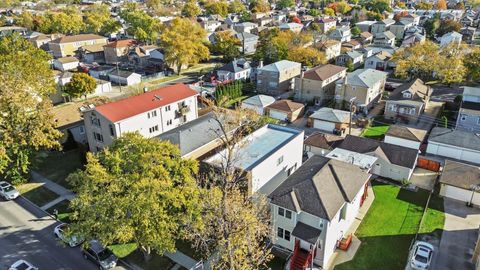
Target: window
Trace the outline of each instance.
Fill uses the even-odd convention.
[[[277,227],[277,236],[280,238],[282,238],[288,241],[290,241],[291,237],[291,232],[280,227]]]
[[[187,120],[187,116],[185,114],[183,117],[183,122],[186,122]]]
[[[157,130],[158,132],[158,125],[156,125],[154,126],[149,128],[149,132],[152,133],[156,132]]]
[[[147,118],[150,119],[151,116],[149,111],[147,114]]]
[[[283,155],[277,159],[277,166],[281,164],[281,162],[282,164],[284,159]]]
[[[461,120],[462,121],[466,121],[467,117],[467,115],[463,114],[462,113],[460,121]]]
[[[100,142],[103,142],[103,135],[95,132],[93,133],[95,140],[96,140]]]
[[[156,117],[157,115],[157,111],[155,110],[150,113],[152,113],[152,117]]]
[[[284,230],[282,228],[278,227],[277,230],[277,236],[281,238],[283,238],[284,234]]]
[[[345,203],[341,210],[339,217],[339,221],[344,220],[345,220],[347,207],[347,203],[346,205]]]
[[[166,124],[168,125],[166,126],[172,125],[172,120],[170,119],[171,120],[167,120]]]
[[[168,104],[165,108],[166,113],[167,111],[171,111],[171,106],[169,105]]]
[[[80,126],[79,129],[80,134],[84,134],[85,132],[84,126]]]
[[[101,126],[100,121],[96,116],[97,115],[92,114],[91,119],[91,124],[95,126],[99,127]]]
[[[477,125],[480,125],[480,116],[477,120]]]
[[[278,210],[278,215],[286,218],[291,219],[292,217],[292,211],[285,209],[281,207],[279,207]]]
[[[284,233],[284,239],[288,241],[290,241],[290,232],[287,230],[285,230]]]
[[[110,134],[111,136],[115,136],[114,128],[112,124],[109,124]]]

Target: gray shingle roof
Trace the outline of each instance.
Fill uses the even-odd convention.
[[[314,119],[318,119],[320,120],[338,123],[348,123],[350,114],[348,111],[344,111],[330,108],[326,107],[323,107],[313,113],[310,117]]]
[[[301,222],[297,222],[297,223],[293,231],[292,230],[292,235],[314,245],[317,243],[318,238],[321,234],[321,230]]]
[[[397,125],[393,125],[391,126],[390,126],[386,134],[386,135],[405,139],[414,141],[421,142],[425,139],[427,131],[423,130],[409,127]]]
[[[347,83],[351,85],[361,86],[366,87],[373,87],[374,84],[386,78],[387,77],[387,73],[380,71],[372,69],[358,69],[353,72],[347,74]]]
[[[480,151],[480,136],[474,133],[460,130],[455,130],[444,128],[438,127],[432,128],[429,138],[429,142],[436,142],[448,145],[457,146],[455,147],[470,149]]]
[[[442,183],[461,188],[465,189],[470,190],[473,185],[480,185],[480,167],[471,165],[450,160],[447,159],[441,176],[439,181]]]
[[[417,159],[418,154],[418,150],[413,149],[395,145],[387,143],[372,139],[362,137],[347,135],[344,141],[337,147],[339,148],[363,154],[377,152],[381,150],[390,163],[404,167],[413,168]]]
[[[273,204],[277,205],[296,212],[302,211],[327,220],[332,220],[346,202],[351,202],[371,175],[354,165],[335,160],[331,160],[327,158],[319,156],[313,156],[308,160],[296,171],[291,175],[273,192],[269,196]]]
[[[263,108],[275,102],[275,98],[272,97],[267,95],[256,95],[242,101],[242,103],[251,105],[256,106],[260,106]]]
[[[261,68],[260,69],[260,70],[277,71],[277,72],[289,69],[295,66],[297,66],[301,67],[301,63],[291,61],[287,60],[282,60],[265,66]]]

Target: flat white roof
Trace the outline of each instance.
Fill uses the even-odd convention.
[[[371,156],[351,151],[339,148],[336,148],[326,155],[327,158],[329,158],[341,161],[352,164],[361,168],[365,168],[370,169],[378,158]]]

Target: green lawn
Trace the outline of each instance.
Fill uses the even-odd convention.
[[[84,155],[79,149],[76,149],[66,152],[59,151],[55,152],[43,152],[42,155],[43,156],[35,165],[35,170],[43,176],[65,187],[70,189],[71,187],[66,181],[67,176],[78,169],[83,169],[84,163],[85,162]]]
[[[35,204],[40,207],[54,200],[59,196],[45,187],[43,187],[41,183],[27,183],[16,187],[17,189],[21,194],[21,195]]]
[[[388,130],[390,126],[388,125],[380,125],[376,126],[366,126],[361,135],[363,137],[375,139],[383,139],[383,138],[385,134]]]
[[[70,201],[68,200],[64,200],[51,207],[46,210],[49,213],[53,215],[55,208],[58,212],[57,220],[58,219],[65,223],[70,223],[71,221],[70,219],[71,211],[69,208]]]
[[[437,194],[433,194],[431,198],[429,203],[429,207],[426,212],[424,218],[422,225],[418,233],[425,234],[433,234],[436,238],[440,239],[442,234],[445,220],[444,205],[443,198],[439,197]]]
[[[176,264],[168,258],[164,256],[153,255],[151,259],[148,263],[145,263],[144,258],[142,252],[137,249],[136,251],[131,253],[127,258],[127,261],[131,262],[139,266],[145,270],[167,270],[174,266]]]
[[[424,206],[428,197],[428,192],[423,190],[416,192],[408,191],[395,186],[374,182],[373,187],[375,194],[375,199],[372,205],[356,233],[362,243],[353,260],[339,265],[335,269],[340,270],[384,269],[387,265],[389,270],[404,269],[408,255],[410,244],[418,229],[423,212]]]
[[[138,246],[134,243],[130,243],[128,244],[117,244],[108,246],[108,247],[117,257],[122,258],[126,257],[136,251],[137,247]]]

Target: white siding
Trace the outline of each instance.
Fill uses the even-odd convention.
[[[443,156],[470,162],[477,164],[480,164],[480,152],[478,151],[468,149],[460,148],[454,146],[446,145],[434,142],[428,142],[427,153],[430,154]]]
[[[283,121],[286,119],[287,119],[288,115],[287,113],[274,110],[270,109],[269,112],[269,116],[275,119],[277,119]]]
[[[318,120],[319,119],[314,119],[313,127],[317,129],[318,129],[332,133],[335,128],[335,123],[326,121]]]
[[[465,202],[470,202],[470,201],[472,197],[472,191],[444,184],[441,184],[441,186],[440,195],[446,197]],[[475,205],[480,206],[480,193],[476,192],[473,197],[472,203]]]
[[[420,142],[413,141],[401,138],[385,135],[384,142],[396,145],[418,150],[420,147]]]

